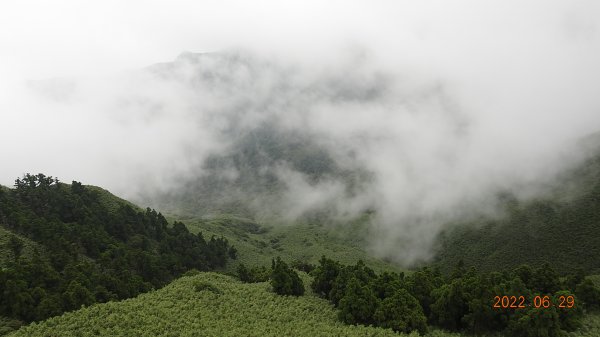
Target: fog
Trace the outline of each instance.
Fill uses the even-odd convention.
[[[313,179],[284,158],[261,166],[285,184],[278,195],[248,195],[242,188],[224,192],[247,198],[253,207],[292,222],[307,212],[326,208],[342,222],[368,210],[374,211],[369,239],[371,251],[407,264],[430,257],[433,239],[447,223],[483,214],[495,214],[495,194],[507,190],[524,199],[544,193],[544,187],[560,173],[578,164],[587,155],[578,146],[579,139],[600,130],[600,4],[594,1],[387,1],[279,2],[275,1],[129,2],[105,1],[91,5],[71,1],[43,2],[23,1],[6,6],[0,13],[0,184],[9,186],[24,172],[37,172],[104,187],[118,195],[142,202],[172,195],[206,173],[204,163],[209,158],[228,155],[251,133],[266,126],[282,134],[299,135],[326,153],[340,170]],[[221,167],[219,179],[235,182],[243,172],[233,165]],[[366,176],[350,189],[347,177],[335,174],[343,171]]]

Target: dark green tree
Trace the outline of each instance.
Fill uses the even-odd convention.
[[[382,300],[389,297],[393,296],[397,291],[405,286],[403,278],[403,274],[399,275],[395,273],[384,272],[372,280],[370,285],[374,292],[377,297]]]
[[[469,299],[465,293],[462,279],[455,279],[450,284],[446,284],[432,291],[431,318],[432,323],[444,328],[454,331],[458,331],[464,327],[463,317],[469,313],[469,308],[468,303]]]
[[[363,283],[357,278],[353,276],[348,282],[345,288],[345,294],[339,302],[339,316],[341,320],[349,324],[369,324],[373,323],[373,316],[378,304],[378,300],[371,288]]]
[[[250,272],[246,266],[242,263],[237,267],[238,278],[243,282],[248,283],[252,282]]]
[[[316,294],[322,297],[328,297],[331,290],[334,282],[340,272],[341,267],[339,263],[330,259],[325,258],[323,255],[319,261],[319,264],[311,273],[313,280],[311,284],[311,287]]]
[[[416,329],[421,333],[425,333],[427,329],[427,320],[420,304],[417,300],[404,289],[400,288],[394,294],[383,299],[373,315],[374,320],[377,325],[386,328],[390,328],[394,331],[408,333]]]
[[[412,295],[419,301],[427,318],[431,315],[431,311],[430,307],[433,300],[432,296],[432,291],[440,286],[443,282],[440,274],[428,268],[424,268],[424,269],[417,271],[407,278],[406,285],[408,291]]]
[[[302,281],[297,273],[292,269],[283,261],[278,257],[275,261],[271,276],[271,284],[275,292],[280,295],[287,295],[300,296],[304,294],[305,289]]]

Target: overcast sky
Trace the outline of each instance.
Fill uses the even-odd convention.
[[[0,184],[9,185],[24,172],[44,172],[67,181],[74,180],[103,186],[125,197],[135,197],[140,171],[148,185],[169,186],[175,174],[185,173],[205,157],[189,157],[190,151],[207,155],[223,146],[213,133],[218,124],[204,123],[202,128],[189,121],[213,121],[212,114],[230,109],[230,104],[252,96],[257,106],[273,107],[273,99],[266,94],[290,86],[277,104],[288,126],[305,119],[302,126],[337,142],[334,147],[353,150],[380,181],[366,192],[367,200],[344,200],[345,204],[359,209],[372,202],[380,204],[381,234],[379,247],[392,247],[402,232],[418,246],[426,246],[442,225],[422,226],[424,216],[439,211],[446,216],[463,200],[478,200],[494,187],[519,189],[527,182],[539,182],[576,163],[573,144],[581,137],[600,130],[600,2],[596,1],[243,1],[4,1],[0,6]],[[232,88],[206,86],[202,95],[179,84],[155,82],[127,74],[155,63],[172,61],[183,51],[230,53],[233,49],[267,65],[265,71]],[[311,187],[300,177],[286,171],[293,194],[311,200],[289,200],[290,204],[309,204],[339,197],[335,182]],[[383,88],[376,101],[341,102],[326,86],[347,76],[349,82],[368,83],[355,90]],[[149,114],[146,103],[129,103],[136,100],[160,106],[158,117]],[[221,65],[218,72],[247,80],[244,75]],[[313,85],[321,90],[314,100],[301,91]],[[280,69],[295,69],[290,83]],[[366,135],[367,142],[359,144],[352,137],[357,134]],[[418,251],[409,260],[427,255]],[[401,219],[414,225],[397,225]],[[190,118],[189,109],[198,115]]]

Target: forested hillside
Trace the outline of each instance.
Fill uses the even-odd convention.
[[[475,223],[461,224],[443,233],[439,238],[440,246],[438,250],[436,263],[443,269],[447,269],[462,259],[467,266],[475,266],[482,270],[491,271],[506,269],[525,263],[536,266],[548,261],[560,273],[571,272],[581,267],[588,273],[600,273],[600,155],[596,155],[587,160],[584,164],[564,175],[554,186],[548,195],[530,201],[520,202],[508,195],[504,196],[505,218],[484,220]]]
[[[18,321],[29,322],[43,319],[98,302],[105,302],[133,297],[144,292],[161,287],[189,269],[208,270],[223,267],[229,258],[236,258],[236,251],[225,239],[216,237],[204,238],[202,233],[191,234],[183,223],[177,222],[170,225],[162,215],[151,209],[140,210],[100,189],[87,187],[78,182],[64,184],[53,178],[42,174],[28,175],[16,180],[14,189],[0,189],[0,241],[4,254],[0,271],[0,315],[13,321],[12,325],[19,325]]]

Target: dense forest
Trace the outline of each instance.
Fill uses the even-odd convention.
[[[103,202],[98,191],[76,182],[65,184],[52,177],[41,174],[33,175],[27,174],[21,179],[17,179],[13,189],[0,189],[0,223],[8,239],[4,241],[11,255],[3,259],[0,271],[0,316],[26,322],[40,320],[98,302],[105,302],[133,297],[141,293],[161,287],[186,271],[192,269],[207,271],[223,267],[229,258],[236,259],[236,250],[222,237],[203,238],[202,233],[192,234],[182,222],[175,222],[170,226],[164,216],[152,209],[140,210],[125,202],[112,207]]]

